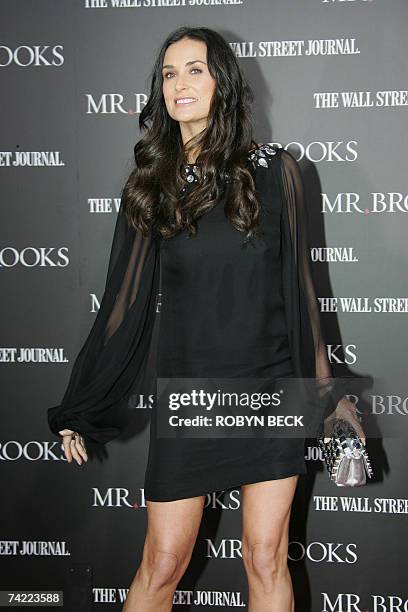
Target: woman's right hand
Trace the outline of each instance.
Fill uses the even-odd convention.
[[[63,443],[65,455],[70,464],[74,458],[80,466],[83,461],[87,462],[88,458],[86,449],[84,441],[82,437],[78,433],[68,429],[63,429],[58,433],[63,436]]]

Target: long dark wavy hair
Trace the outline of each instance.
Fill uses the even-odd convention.
[[[135,165],[122,191],[123,209],[130,224],[145,237],[152,231],[166,239],[186,229],[192,237],[197,233],[197,219],[216,205],[226,186],[224,178],[227,173],[230,188],[225,204],[225,213],[234,227],[245,234],[244,245],[260,232],[259,223],[259,205],[255,192],[255,185],[252,167],[247,163],[248,153],[258,145],[252,138],[253,132],[251,107],[253,92],[241,71],[234,53],[225,39],[218,32],[207,28],[182,26],[170,33],[159,51],[150,77],[151,81],[149,98],[139,117],[139,129],[146,132],[134,147]],[[216,84],[210,107],[206,128],[183,146],[179,124],[168,114],[162,90],[163,82],[162,68],[165,52],[169,46],[184,38],[199,40],[206,43],[208,69]],[[195,162],[199,170],[199,180],[191,189],[181,190],[186,183],[183,167],[188,161],[188,153],[194,146],[200,152]]]

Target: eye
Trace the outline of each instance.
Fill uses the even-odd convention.
[[[203,72],[200,68],[196,68],[194,67],[189,71],[191,72],[195,70],[199,72],[197,73],[201,73]],[[175,74],[172,72],[168,72],[164,74],[164,78],[168,80],[167,77],[171,74]]]

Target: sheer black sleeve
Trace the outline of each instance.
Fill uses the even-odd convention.
[[[308,220],[305,193],[300,167],[294,157],[281,147],[277,156],[280,160],[280,175],[283,198],[283,238],[286,245],[284,264],[286,272],[284,279],[284,287],[289,305],[289,316],[296,361],[299,373],[306,377],[315,377],[316,389],[324,407],[322,414],[323,419],[336,408],[338,402],[345,394],[344,379],[334,377],[328,355],[322,327],[319,303],[316,296],[311,269],[311,257],[308,236]]]
[[[95,321],[73,364],[68,385],[60,405],[48,408],[48,421],[51,431],[60,437],[59,431],[66,428],[79,432],[85,440],[100,444],[104,444],[118,436],[134,414],[132,398],[142,391],[151,346],[153,326],[155,321],[157,297],[159,289],[160,252],[157,238],[152,234],[145,238],[129,225],[123,211],[123,200],[121,202],[113,235],[104,293]]]

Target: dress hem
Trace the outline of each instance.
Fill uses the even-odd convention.
[[[195,489],[185,490],[174,495],[157,495],[146,493],[146,486],[144,496],[146,501],[163,502],[174,501],[201,496],[216,492],[227,490],[233,487],[239,487],[246,484],[253,484],[259,482],[264,482],[270,480],[277,480],[289,477],[295,475],[301,475],[307,473],[306,465],[305,462],[294,466],[293,461],[289,464],[280,464],[283,466],[288,466],[271,473],[272,474],[268,477],[263,478],[262,473],[255,477],[236,479],[222,486],[218,486],[209,490],[209,489],[202,486]],[[277,468],[280,465],[275,463]]]

